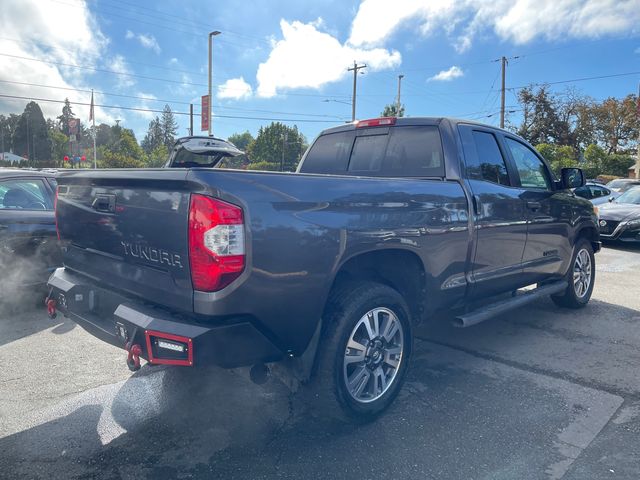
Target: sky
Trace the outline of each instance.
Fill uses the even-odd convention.
[[[183,1],[87,0],[2,0],[0,15],[0,114],[21,113],[29,99],[37,100],[47,118],[59,115],[65,98],[77,104],[72,109],[86,126],[89,119],[90,89],[95,89],[96,122],[113,124],[117,120],[142,140],[150,121],[168,103],[177,115],[180,136],[187,135],[189,104],[194,103],[194,133],[200,134],[200,98],[207,93],[208,32],[218,30],[213,49],[213,134],[222,138],[247,130],[255,135],[259,127],[275,120],[297,126],[310,141],[323,129],[351,120],[352,73],[347,70],[354,62],[367,65],[358,76],[357,119],[379,117],[385,105],[396,101],[399,75],[403,75],[401,97],[408,116],[455,116],[497,125],[500,105],[500,57],[506,57],[506,107],[510,123],[519,123],[518,90],[526,85],[548,83],[553,91],[561,92],[568,87],[599,100],[637,92],[640,79],[640,0],[321,0]]]

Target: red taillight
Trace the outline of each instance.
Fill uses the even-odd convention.
[[[356,128],[372,127],[379,126],[383,126],[394,125],[396,122],[396,117],[380,117],[382,118],[363,120],[357,122]]]
[[[60,240],[60,233],[58,225],[58,214],[57,209],[58,197],[59,187],[57,186],[56,188],[54,200],[54,213],[55,223],[57,235],[58,240]]]
[[[245,255],[243,213],[241,208],[213,198],[193,193],[191,197],[189,216],[189,254],[192,284],[195,290],[213,292],[221,289],[228,285],[241,274],[245,266]]]

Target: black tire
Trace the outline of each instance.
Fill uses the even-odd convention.
[[[594,286],[596,277],[595,258],[592,245],[587,239],[580,239],[576,244],[569,268],[565,278],[569,285],[563,294],[556,295],[552,295],[551,298],[555,304],[561,307],[574,309],[583,308],[590,301]],[[588,285],[584,291],[580,291],[580,287],[576,286],[574,279],[574,275],[579,269],[576,263],[579,255],[588,256],[590,270],[589,281]],[[584,275],[583,271],[580,275]]]
[[[318,415],[349,421],[366,422],[374,419],[389,407],[399,392],[406,376],[412,350],[412,335],[409,308],[401,295],[395,290],[383,284],[368,281],[346,284],[332,292],[324,320],[323,331],[317,353],[314,372],[308,390],[311,397],[311,407]],[[361,355],[359,350],[347,349],[347,344],[351,337],[361,333],[360,328],[369,331],[364,322],[365,316],[370,313],[369,321],[379,325],[378,330],[386,334],[386,326],[390,324],[395,333],[388,343],[382,334],[376,340],[364,340],[360,346],[367,346]],[[371,371],[359,384],[366,384],[372,393],[366,403],[353,397],[348,388],[346,377],[353,378],[355,374],[349,377],[348,372],[350,368],[360,369],[363,367]],[[346,366],[347,353],[355,353],[358,358],[369,358],[364,362],[354,362]],[[389,353],[400,348],[401,354]],[[388,362],[398,362],[395,369]],[[397,318],[399,327],[394,324]],[[377,342],[385,343],[379,346]]]

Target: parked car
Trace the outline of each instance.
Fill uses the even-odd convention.
[[[560,307],[581,308],[590,300],[595,278],[595,254],[600,248],[595,207],[569,190],[584,185],[583,171],[569,167],[557,181],[546,162],[530,145],[510,132],[482,124],[443,118],[381,118],[339,126],[322,132],[305,154],[296,173],[244,171],[210,168],[80,171],[60,175],[56,220],[64,252],[64,265],[49,278],[53,298],[60,310],[97,337],[127,350],[127,365],[135,371],[142,356],[151,364],[246,366],[259,373],[274,362],[297,378],[308,381],[309,399],[324,414],[372,418],[388,407],[401,388],[411,357],[414,326],[438,310],[457,308],[456,325],[466,327],[549,294]],[[512,296],[521,286],[537,287]],[[487,297],[503,295],[487,306]]]
[[[617,240],[625,242],[640,242],[640,187],[635,187],[627,190],[610,203],[603,205],[599,208],[600,217],[599,219],[600,233],[603,240]]]
[[[606,203],[620,195],[618,192],[609,189],[603,185],[591,182],[588,182],[581,187],[574,189],[574,194],[588,200],[595,205]]]
[[[640,185],[640,180],[624,178],[619,179],[615,179],[606,184],[606,187],[615,192],[622,193],[630,188]]]
[[[26,169],[12,169],[0,168],[0,268],[3,278],[1,290],[4,299],[10,299],[13,294],[32,291],[39,286],[44,287],[49,276],[54,269],[63,263],[57,244],[54,210],[54,198],[56,185],[55,171],[42,171]]]

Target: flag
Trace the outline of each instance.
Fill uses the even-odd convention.
[[[90,109],[89,120],[90,121],[94,120],[94,103],[93,90],[92,92]]]

